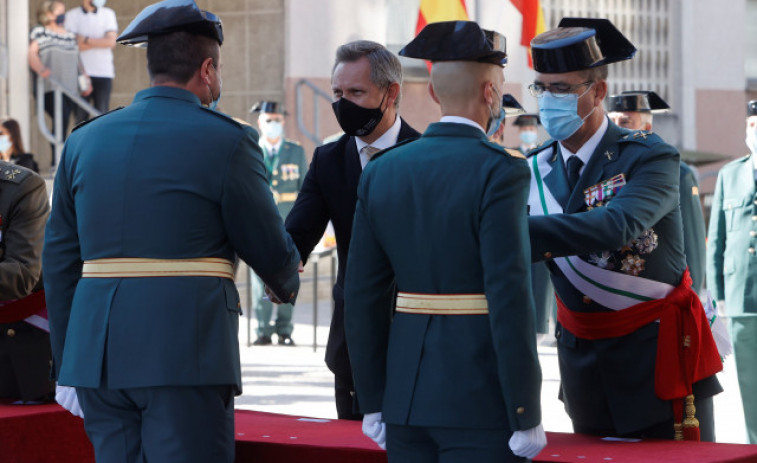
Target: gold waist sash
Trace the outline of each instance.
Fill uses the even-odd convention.
[[[157,259],[148,258],[106,258],[83,261],[82,278],[121,278],[154,277],[199,276],[219,277],[234,280],[234,270],[231,262],[222,258]]]
[[[426,294],[399,292],[397,297],[396,312],[418,314],[441,315],[477,315],[488,314],[488,304],[484,294]]]

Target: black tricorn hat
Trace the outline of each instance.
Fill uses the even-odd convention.
[[[207,36],[217,41],[219,45],[223,43],[223,35],[221,21],[215,14],[200,9],[193,0],[164,0],[146,7],[135,17],[118,38],[118,42],[125,45],[144,46],[150,37],[180,31],[185,31],[195,34]]]
[[[502,106],[505,111],[506,117],[509,117],[525,113],[524,109],[514,96],[508,93],[504,93],[502,100]]]
[[[608,112],[647,112],[668,110],[671,107],[658,95],[652,91],[625,91],[620,94],[608,97]]]
[[[280,103],[273,101],[261,101],[256,103],[250,108],[249,113],[251,114],[256,112],[265,113],[273,113],[277,114],[288,115],[284,108]]]
[[[513,124],[515,126],[536,126],[540,125],[540,120],[538,115],[534,114],[524,114],[517,117]]]
[[[757,100],[752,100],[747,103],[747,117],[753,116],[757,116]]]
[[[534,70],[540,73],[562,73],[588,69],[632,58],[637,50],[629,40],[607,19],[595,18],[563,18],[557,28],[538,35],[531,42],[531,51]]]
[[[400,56],[429,60],[433,62],[442,61],[473,61],[489,63],[503,66],[507,63],[506,42],[505,36],[497,32],[483,29],[474,21],[446,21],[427,24],[416,37],[399,52]]]

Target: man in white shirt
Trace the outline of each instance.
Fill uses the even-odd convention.
[[[113,77],[115,76],[112,50],[115,46],[118,27],[115,13],[112,9],[104,7],[106,0],[82,0],[82,5],[67,12],[65,22],[66,29],[77,36],[81,66],[91,80],[93,91],[87,98],[99,112],[108,112]],[[76,110],[76,120],[81,121],[87,119],[87,113],[82,110]]]

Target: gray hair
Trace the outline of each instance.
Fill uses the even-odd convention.
[[[402,69],[398,58],[381,44],[375,42],[364,40],[358,40],[341,45],[337,50],[335,63],[332,69],[332,77],[337,65],[344,62],[354,62],[364,57],[369,60],[371,71],[370,75],[372,83],[382,89],[387,88],[393,83],[402,84]],[[394,103],[395,108],[399,107],[401,96],[401,91],[397,97]]]

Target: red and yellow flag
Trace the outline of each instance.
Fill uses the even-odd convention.
[[[546,31],[546,26],[543,11],[539,0],[511,0],[512,3],[521,14],[523,18],[521,39],[520,44],[528,48],[528,63],[529,67],[533,68],[530,44],[531,40],[536,36]]]
[[[445,21],[464,20],[469,20],[466,8],[465,0],[421,0],[416,28],[416,35],[429,23]],[[431,67],[431,63],[427,61],[427,66],[430,73]]]

